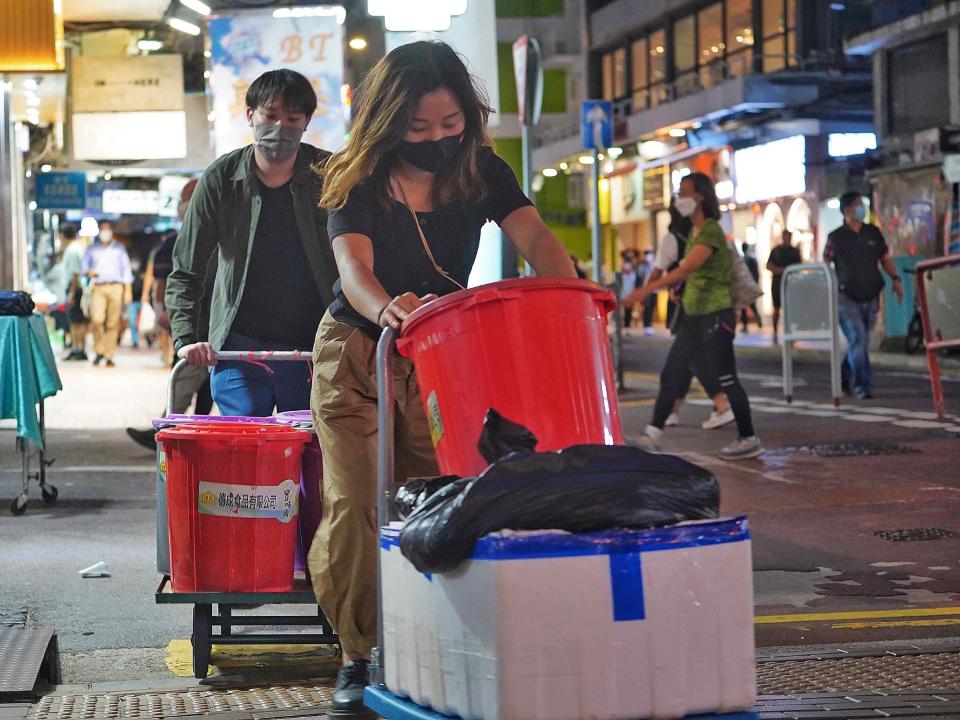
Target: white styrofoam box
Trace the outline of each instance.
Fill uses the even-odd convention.
[[[747,710],[755,703],[754,646],[750,542],[746,517],[690,523],[652,530],[571,534],[559,532],[495,533],[479,540],[470,559],[450,573],[420,574],[400,553],[398,528],[381,529],[381,556],[386,684],[391,691],[437,711],[470,720],[556,720],[650,718],[676,718],[695,713]]]

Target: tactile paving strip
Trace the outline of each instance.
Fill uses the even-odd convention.
[[[827,693],[859,691],[877,692],[929,691],[953,688],[955,692],[960,692],[960,653],[938,653],[913,655],[861,657],[798,661],[772,661],[757,663],[758,693],[765,694]]]
[[[236,718],[248,717],[311,714],[324,710],[329,704],[332,690],[325,686],[276,686],[249,689],[209,690],[198,689],[180,692],[120,693],[96,693],[69,695],[49,695],[38,701],[27,720],[119,720],[129,718],[159,718],[227,713]]]

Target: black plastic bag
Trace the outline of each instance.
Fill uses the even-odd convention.
[[[27,316],[31,315],[35,307],[31,295],[23,291],[14,291],[0,290],[0,316]]]
[[[447,475],[435,477],[411,479],[400,487],[395,494],[394,503],[402,519],[409,515],[428,498],[445,486],[461,478],[457,476]]]
[[[629,446],[579,445],[555,452],[510,456],[489,466],[479,478],[463,478],[441,488],[410,514],[401,530],[400,547],[405,557],[421,572],[449,571],[471,555],[476,540],[488,533],[504,529],[521,530],[558,529],[573,532],[587,532],[615,528],[641,529],[677,523],[684,520],[717,518],[719,507],[719,487],[713,474],[676,456],[649,453]]]
[[[539,439],[527,428],[502,416],[493,408],[489,408],[485,416],[482,430],[478,445],[478,449],[482,457],[489,463],[493,463],[515,452],[533,452]]]

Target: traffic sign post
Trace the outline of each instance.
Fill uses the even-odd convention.
[[[581,119],[581,135],[583,148],[591,150],[593,160],[591,189],[593,201],[592,208],[591,236],[592,240],[592,272],[594,282],[602,283],[601,230],[599,202],[600,197],[599,190],[600,171],[599,164],[599,152],[612,145],[613,108],[611,102],[600,100],[587,100],[582,102]]]
[[[522,160],[522,183],[523,191],[531,201],[535,203],[535,194],[532,188],[532,157],[531,128],[538,123],[541,114],[543,86],[543,71],[539,43],[533,38],[523,34],[513,45],[514,72],[517,90],[518,114],[521,126]],[[517,263],[516,250],[508,243],[504,243],[505,270],[508,262],[512,262],[510,277],[515,276]],[[529,266],[525,261],[524,266],[524,275],[531,274]]]

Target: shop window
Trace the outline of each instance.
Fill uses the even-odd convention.
[[[948,65],[947,36],[944,34],[892,50],[888,55],[889,70],[888,77],[888,125],[891,133],[899,134],[910,133],[950,123],[948,94],[942,90],[948,85]]]
[[[614,84],[613,61],[613,53],[607,53],[602,56],[602,92],[604,100],[614,100]]]
[[[648,74],[649,60],[648,40],[643,38],[633,42],[631,48],[633,103],[634,110],[647,108],[649,103],[649,78]]]
[[[728,0],[726,10],[726,43],[728,71],[733,78],[751,73],[754,41],[752,0]]]
[[[622,47],[615,50],[613,54],[613,81],[614,97],[618,99],[627,96],[627,63],[626,48]]]
[[[785,4],[784,0],[763,0],[761,8],[761,14],[763,37],[766,38],[775,35],[781,35],[786,31],[785,10]]]
[[[681,19],[674,24],[673,35],[674,67],[677,75],[692,70],[696,65],[695,38],[695,20],[693,15]]]
[[[724,40],[722,4],[716,3],[698,12],[698,60],[700,67],[700,82],[703,87],[710,87],[723,79],[722,63],[726,47]]]
[[[785,43],[783,35],[778,35],[763,41],[763,73],[770,73],[782,70],[785,66]]]
[[[687,95],[697,90],[695,16],[691,15],[676,22],[673,28],[673,41],[674,81],[679,95]]]
[[[649,46],[650,100],[651,105],[656,105],[666,101],[668,97],[668,92],[666,86],[667,71],[666,62],[666,34],[664,30],[659,30],[649,35]]]

